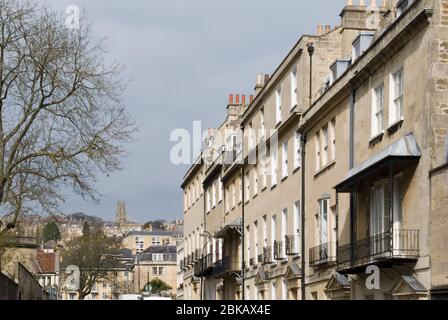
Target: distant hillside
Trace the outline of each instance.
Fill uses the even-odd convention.
[[[81,212],[77,212],[79,213],[74,213],[66,216],[66,219],[81,221],[98,222],[102,223],[103,221],[101,218],[93,216],[91,216]]]

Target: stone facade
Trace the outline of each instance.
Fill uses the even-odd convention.
[[[421,299],[440,298],[446,296],[448,258],[442,244],[446,242],[447,158],[448,102],[448,0],[403,1],[393,5],[387,1],[376,7],[349,4],[341,11],[341,25],[333,29],[320,27],[317,35],[303,36],[269,78],[258,77],[255,99],[248,104],[235,104],[243,110],[240,123],[244,133],[239,146],[228,145],[234,160],[230,164],[225,161],[225,153],[211,165],[200,162],[191,168],[184,179],[185,223],[191,232],[202,235],[195,242],[200,254],[196,254],[186,270],[196,276],[206,294],[200,294],[198,298],[251,299]],[[372,291],[366,284],[368,265],[381,269],[379,287]],[[191,188],[200,175],[199,205],[191,204]],[[313,65],[310,100],[310,60]],[[251,134],[257,132],[255,144]],[[235,106],[231,98],[228,107]],[[187,232],[186,241],[192,236]]]

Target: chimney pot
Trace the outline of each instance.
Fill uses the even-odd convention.
[[[235,102],[237,105],[240,104],[240,95],[238,94],[236,94],[236,101]]]
[[[252,95],[250,95],[250,104],[253,102],[254,98],[254,96]]]
[[[325,32],[327,33],[331,32],[331,26],[330,25],[326,25],[325,28]]]
[[[265,78],[264,85],[267,85],[265,84],[269,81],[270,77],[269,74],[265,74]]]
[[[242,105],[245,105],[246,103],[246,95],[242,95]]]
[[[229,105],[232,105],[234,101],[233,97],[235,96],[233,94],[229,94]]]

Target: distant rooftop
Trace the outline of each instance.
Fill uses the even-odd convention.
[[[155,231],[131,231],[127,233],[125,237],[130,236],[155,236],[177,236],[181,235],[181,233],[177,231],[157,230],[153,230]]]

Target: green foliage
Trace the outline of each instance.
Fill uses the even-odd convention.
[[[60,231],[57,225],[54,221],[51,221],[44,226],[43,231],[42,237],[44,242],[51,241],[49,240],[53,240],[57,241],[61,239],[61,236]]]
[[[158,293],[172,289],[171,286],[170,286],[162,280],[157,278],[152,280],[147,284],[151,285],[152,289],[152,293],[158,294]],[[145,288],[147,287],[146,285]]]
[[[167,222],[164,220],[157,220],[155,221],[151,221],[147,222],[143,225],[143,229],[146,230],[150,229],[152,227],[153,230],[166,230],[165,223]]]

